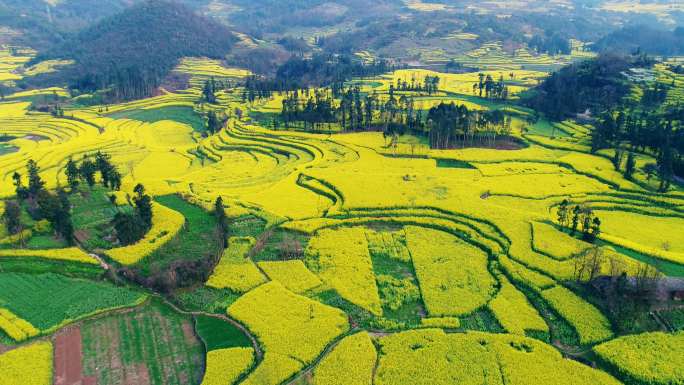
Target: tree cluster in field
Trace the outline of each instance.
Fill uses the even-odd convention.
[[[273,126],[277,129],[281,123],[287,128],[300,127],[306,130],[323,131],[332,124],[338,124],[345,131],[371,130],[382,131],[385,137],[391,137],[408,133],[429,138],[430,147],[441,149],[470,145],[494,146],[498,135],[506,135],[510,134],[512,118],[500,110],[475,111],[463,105],[458,106],[454,103],[442,103],[430,109],[427,114],[416,108],[413,96],[403,94],[397,97],[395,85],[391,83],[387,100],[383,101],[376,93],[362,95],[359,87],[339,88],[295,91],[286,93],[279,121],[273,120]],[[436,92],[440,78],[430,76],[423,85],[418,86],[406,85],[406,89],[419,89],[423,92]],[[399,90],[404,89],[404,84],[399,81]]]
[[[666,192],[670,187],[675,175],[684,175],[684,129],[682,125],[684,121],[684,108],[680,106],[669,106],[664,109],[654,110],[639,107],[635,108],[623,107],[619,112],[607,111],[601,115],[592,134],[592,151],[596,151],[606,148],[614,148],[613,164],[616,170],[622,172],[627,179],[633,180],[633,175],[636,170],[636,153],[645,153],[652,154],[656,159],[656,164],[647,164],[643,170],[647,175],[647,180],[657,175],[660,181],[659,191]],[[626,162],[623,161],[626,153]]]
[[[410,92],[427,93],[428,95],[432,95],[438,92],[439,88],[440,80],[439,76],[432,76],[426,75],[423,82],[417,81],[415,77],[413,78],[410,83],[405,79],[397,79],[396,85],[390,85],[390,90],[393,91]]]
[[[666,97],[671,86],[654,81],[653,85],[644,85],[642,98],[638,101],[625,100],[602,113],[599,117],[591,136],[591,148],[592,152],[607,148],[614,148],[613,163],[617,171],[621,171],[627,179],[632,180],[636,167],[636,153],[646,153],[656,157],[656,164],[647,164],[644,170],[649,180],[656,174],[660,180],[659,189],[663,193],[670,188],[675,175],[684,175],[684,109],[681,105],[668,103]],[[623,162],[626,154],[626,162],[623,170]]]
[[[152,210],[152,198],[145,193],[145,187],[141,184],[137,184],[134,189],[135,194],[132,199],[134,210],[132,213],[122,212],[118,212],[113,219],[112,223],[116,231],[117,238],[122,245],[129,245],[134,243],[143,238],[152,226],[153,213]]]
[[[192,260],[177,260],[167,266],[152,272],[146,272],[139,267],[123,267],[118,270],[117,274],[142,286],[150,288],[163,293],[170,293],[179,288],[194,286],[200,283],[206,282],[216,265],[219,261],[223,251],[227,246],[227,241],[230,234],[230,222],[225,210],[223,198],[219,197],[214,202],[213,215],[216,219],[216,238],[219,243],[216,249],[219,253],[213,254],[209,257],[205,254],[203,258]],[[206,245],[206,250],[212,250],[213,245]],[[141,203],[140,195],[134,199]]]
[[[17,197],[17,201],[7,201],[3,218],[9,234],[18,234],[24,230],[21,220],[22,207],[25,207],[30,216],[35,220],[48,219],[56,233],[60,236],[69,244],[74,244],[74,229],[71,216],[71,206],[68,195],[65,190],[59,188],[56,193],[48,192],[40,175],[40,169],[34,160],[28,160],[27,167],[28,184],[24,185],[22,175],[16,171],[12,177],[14,181]]]
[[[227,246],[227,242],[229,234],[229,221],[225,210],[223,198],[219,196],[215,201],[214,208],[214,214],[217,220],[218,228],[221,238],[222,243],[224,250]]]
[[[470,110],[464,105],[457,105],[452,101],[451,103],[441,103],[428,111],[425,132],[429,139],[430,147],[436,149],[443,149],[471,146],[479,146],[494,147],[498,136],[508,136],[511,131],[512,118],[500,110]]]
[[[202,96],[198,102],[203,109],[203,103],[213,104],[217,104],[217,100],[216,93],[231,86],[230,82],[226,82],[216,81],[213,77],[205,81],[202,92]],[[209,108],[206,114],[206,129],[209,134],[214,134],[220,131],[228,120],[224,113],[218,113],[213,109]]]
[[[594,282],[592,286],[597,289],[604,305],[602,309],[611,320],[616,329],[619,333],[632,334],[639,331],[642,325],[652,322],[650,312],[654,304],[658,302],[658,291],[659,283],[663,277],[657,267],[644,263],[639,264],[636,269],[628,273],[625,268],[624,263],[618,259],[605,256],[599,247],[590,250],[587,257],[591,266],[597,265],[608,266],[608,270],[605,277]]]
[[[217,104],[217,100],[216,93],[222,90],[227,90],[233,88],[234,84],[229,80],[217,80],[213,77],[205,81],[202,90],[202,96],[199,102],[205,102],[211,104]]]
[[[570,235],[575,236],[580,230],[583,241],[594,243],[598,238],[601,232],[600,228],[601,222],[598,216],[595,216],[591,208],[577,205],[571,208],[569,200],[565,199],[560,204],[557,211],[557,220],[559,225],[563,228],[569,230]]]
[[[479,81],[473,85],[473,94],[477,93],[480,97],[484,97],[488,99],[503,100],[507,100],[509,96],[509,90],[504,81],[503,75],[501,75],[498,81],[495,81],[491,75],[486,75],[482,73],[478,74]],[[512,72],[509,75],[511,79],[515,78]]]
[[[122,176],[115,166],[111,161],[111,155],[98,151],[94,157],[88,156],[84,156],[80,163],[75,161],[71,157],[67,162],[65,172],[67,178],[67,182],[72,191],[76,191],[79,185],[85,182],[91,189],[96,183],[96,177],[99,172],[101,184],[105,187],[117,191],[120,189]]]
[[[337,84],[334,88],[296,90],[292,92],[286,92],[283,101],[283,108],[280,114],[280,122],[274,121],[276,129],[281,122],[287,128],[295,126],[299,123],[303,123],[303,129],[317,131],[321,130],[333,123],[339,124],[344,131],[363,130],[370,130],[381,125],[385,127],[382,131],[408,128],[413,130],[420,122],[421,112],[414,109],[413,99],[403,95],[398,99],[394,94],[394,85],[391,86],[389,99],[384,103],[377,94],[370,94],[362,95],[359,87],[340,88]]]

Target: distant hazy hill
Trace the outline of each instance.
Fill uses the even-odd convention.
[[[64,0],[48,2],[44,0],[0,0],[0,26],[8,27],[20,34],[12,38],[12,43],[27,46],[41,50],[63,41],[65,36],[81,29],[94,22],[117,13],[136,2],[141,2],[141,0]]]
[[[594,46],[597,51],[617,51],[630,53],[639,49],[643,52],[650,54],[671,56],[684,54],[684,28],[681,27],[673,31],[658,29],[643,25],[626,27],[616,31],[606,36],[597,42]]]
[[[183,56],[204,56],[220,58],[230,51],[235,39],[232,33],[224,26],[210,19],[196,14],[188,8],[177,3],[160,0],[154,0],[135,5],[114,16],[107,18],[83,30],[72,38],[40,55],[35,61],[54,58],[74,59],[77,64],[61,75],[71,87],[84,91],[109,88],[111,96],[117,99],[130,99],[148,95]]]

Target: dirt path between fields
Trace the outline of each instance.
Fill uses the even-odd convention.
[[[109,264],[101,257],[98,255],[94,253],[89,253],[88,255],[97,260],[101,267],[105,270],[109,270],[110,268]]]

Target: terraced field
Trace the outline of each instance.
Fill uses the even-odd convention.
[[[526,145],[514,150],[472,148],[433,150],[406,141],[391,149],[380,132],[327,134],[274,130],[260,123],[258,114],[282,109],[282,95],[250,104],[242,101],[240,87],[219,91],[216,105],[198,106],[202,84],[208,78],[241,79],[249,74],[206,59],[185,59],[176,71],[191,75],[190,88],[124,104],[86,107],[71,105],[62,117],[29,110],[28,95],[11,95],[0,106],[0,131],[18,151],[0,155],[0,197],[9,198],[15,194],[12,174],[23,171],[29,158],[37,161],[48,188],[67,185],[65,169],[67,161],[104,150],[123,174],[121,197],[130,194],[139,182],[155,197],[153,227],[139,243],[119,248],[78,246],[84,249],[0,249],[0,353],[0,364],[13,363],[0,371],[0,384],[14,384],[31,370],[47,378],[52,364],[51,343],[42,337],[67,325],[80,328],[83,344],[83,374],[104,383],[116,383],[116,378],[147,378],[138,383],[198,383],[203,372],[203,384],[407,384],[411,383],[602,384],[633,383],[640,366],[630,358],[639,341],[620,336],[603,308],[577,288],[577,263],[596,248],[557,225],[557,209],[563,200],[591,207],[604,223],[597,245],[605,257],[595,267],[598,273],[633,274],[647,262],[669,276],[684,277],[684,234],[673,230],[684,228],[684,193],[678,188],[663,194],[655,193],[649,177],[640,170],[628,181],[610,165],[611,152],[590,154],[587,144],[590,127],[572,121],[529,124],[519,118],[511,134]],[[66,266],[87,265],[101,274],[118,266],[152,272],[182,261],[194,262],[215,257],[216,267],[205,283],[168,296],[169,303],[143,303],[150,294],[131,287],[119,287],[89,275],[29,274],[30,265],[58,261]],[[438,74],[442,79],[436,95],[420,100],[426,110],[438,100],[469,104],[482,109],[504,108],[518,118],[530,112],[509,102],[494,102],[472,94],[477,74],[440,74],[422,70],[402,70],[372,79],[357,80],[364,90],[386,98],[391,83]],[[513,97],[546,76],[546,72],[519,69],[544,64],[520,51],[510,70],[507,59],[490,74],[510,76]],[[216,246],[216,219],[208,212],[219,195],[232,221],[225,251]],[[227,114],[226,126],[213,135],[204,131],[205,108]],[[468,54],[472,61],[497,67],[498,44]],[[678,383],[682,372],[668,367],[656,373],[657,383]],[[679,335],[668,337],[644,336],[648,343],[666,347],[677,343]],[[656,349],[641,352],[640,360],[658,360]],[[97,222],[96,214],[80,217],[84,224]],[[111,345],[93,338],[104,330]],[[640,163],[654,162],[650,155],[640,154]],[[21,366],[14,357],[31,356]],[[112,312],[133,305],[137,310]]]

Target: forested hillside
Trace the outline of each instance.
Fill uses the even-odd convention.
[[[38,56],[34,62],[50,59],[72,59],[77,63],[62,74],[46,76],[50,78],[56,76],[63,77],[71,88],[83,93],[108,88],[111,98],[125,100],[150,95],[181,57],[200,56],[220,58],[230,51],[235,39],[227,28],[207,18],[197,15],[188,8],[177,3],[155,0],[129,8],[124,12],[104,20],[82,31],[62,44]]]
[[[529,106],[556,119],[562,119],[579,113],[583,113],[588,109],[595,112],[616,104],[631,90],[627,79],[621,74],[630,68],[641,66],[647,63],[638,63],[636,58],[611,54],[605,54],[594,60],[583,61],[564,68],[553,74],[540,85],[528,94],[526,102]]]

